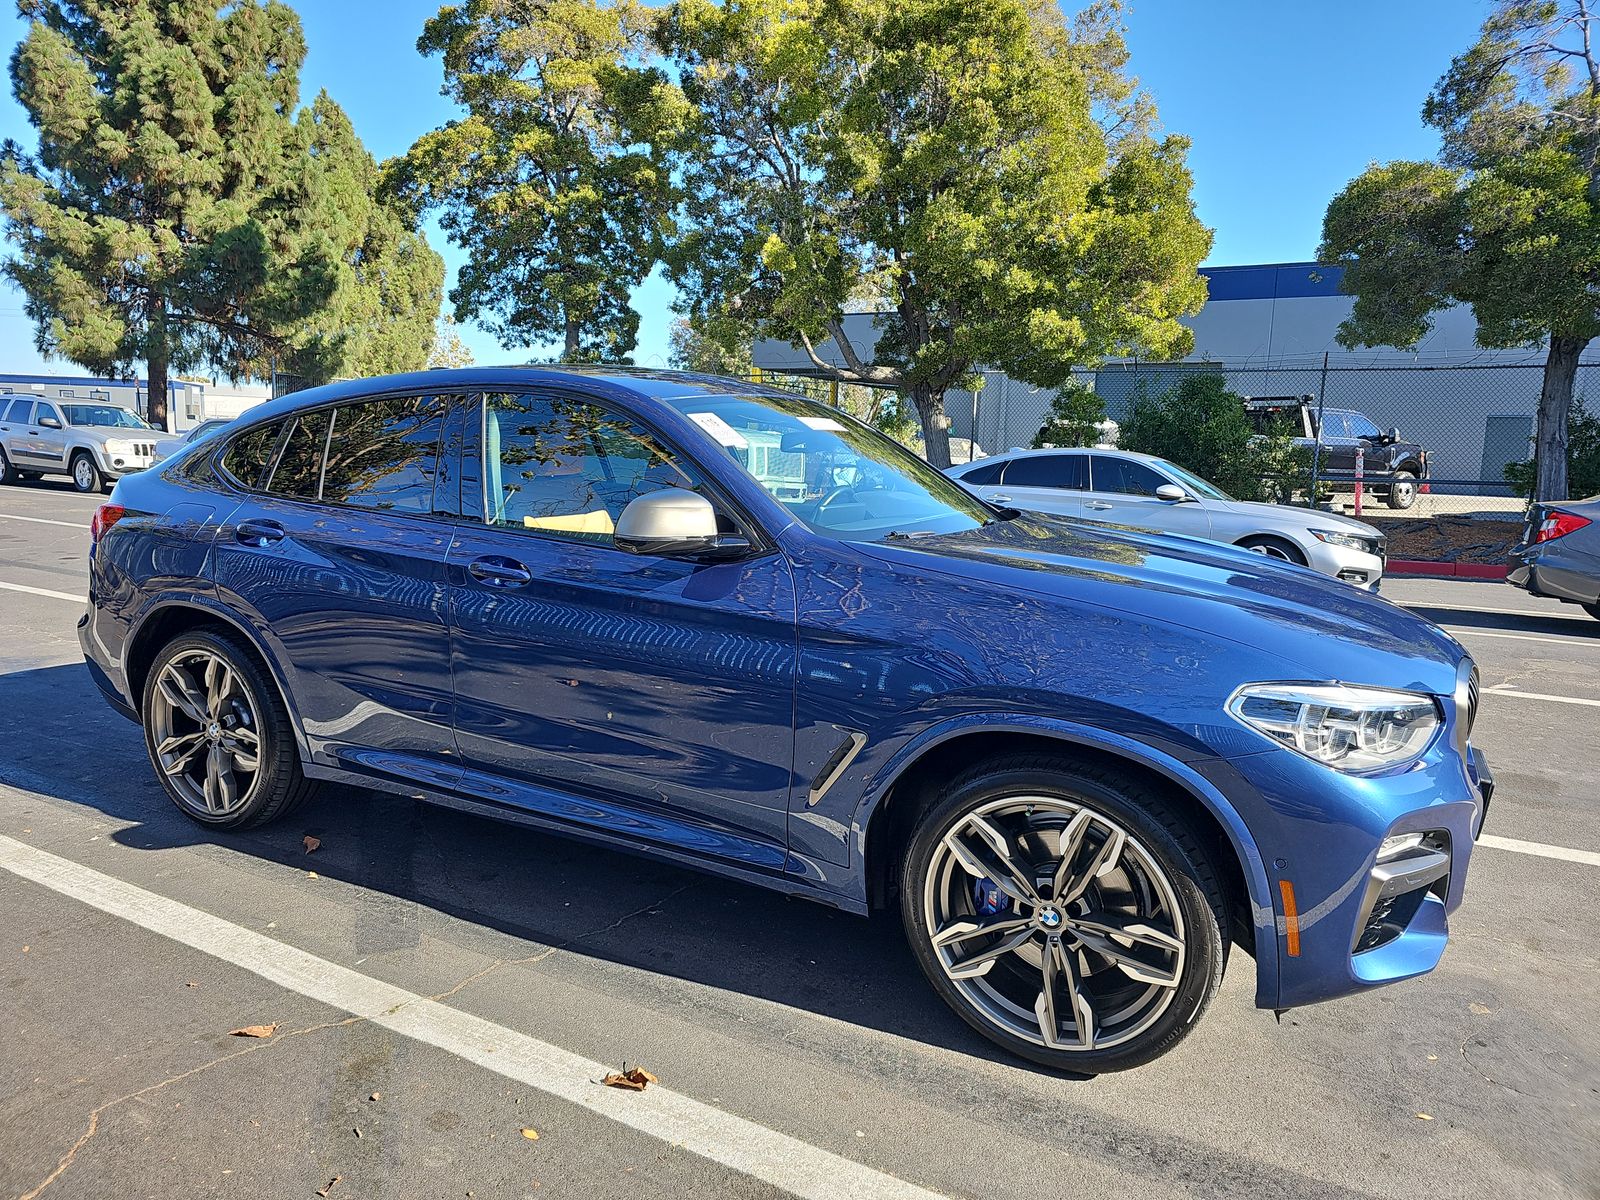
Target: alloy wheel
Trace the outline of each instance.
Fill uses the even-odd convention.
[[[1246,547],[1249,551],[1284,562],[1294,562],[1292,558],[1282,547],[1270,542],[1259,542]]]
[[[158,766],[183,802],[201,816],[215,818],[236,814],[248,802],[260,776],[261,741],[257,707],[246,681],[221,655],[198,649],[177,654],[161,670],[151,696],[149,726]]]
[[[1171,882],[1152,854],[1117,822],[1077,801],[1029,794],[990,801],[962,815],[933,850],[925,880],[927,934],[940,967],[973,1010],[1001,1030],[1053,1051],[1096,1051],[1122,1045],[1151,1027],[1177,999],[1186,957],[1184,920]]]
[[[73,480],[79,491],[86,492],[93,490],[96,482],[94,466],[87,457],[80,455],[73,465]]]

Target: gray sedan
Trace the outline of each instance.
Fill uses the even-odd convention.
[[[1582,605],[1593,616],[1600,619],[1600,495],[1585,500],[1531,505],[1522,541],[1510,553],[1509,582],[1537,596],[1544,596]]]
[[[1019,508],[1231,543],[1269,556],[1307,566],[1360,587],[1376,590],[1384,570],[1384,534],[1367,524],[1318,510],[1234,500],[1210,483],[1163,459],[1121,450],[1016,450],[950,468],[948,473],[988,501]]]

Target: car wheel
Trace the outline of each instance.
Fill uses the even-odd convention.
[[[1587,604],[1583,605],[1586,611],[1593,617],[1600,620],[1600,602],[1592,604]]]
[[[1220,983],[1228,945],[1222,889],[1197,837],[1162,796],[1141,784],[1097,768],[1048,755],[1026,755],[978,767],[948,785],[916,824],[901,872],[902,919],[916,957],[935,990],[974,1029],[1002,1048],[1046,1066],[1090,1074],[1135,1068],[1169,1051],[1194,1027]]]
[[[1389,487],[1387,501],[1390,508],[1398,510],[1410,509],[1415,504],[1418,493],[1417,477],[1412,471],[1396,471]]]
[[[1304,566],[1308,564],[1303,552],[1291,542],[1285,539],[1264,535],[1258,535],[1245,538],[1236,543],[1239,547],[1282,561]]]
[[[23,475],[14,468],[4,450],[0,448],[0,484],[7,485],[15,484],[21,481]]]
[[[145,681],[141,708],[148,752],[164,790],[188,817],[214,828],[242,828],[265,824],[299,806],[315,787],[302,773],[288,713],[275,685],[251,654],[229,637],[206,631],[179,636],[159,651]]]
[[[87,452],[79,451],[73,457],[70,464],[70,476],[73,487],[78,493],[90,493],[98,490],[102,484],[101,475],[91,456]]]

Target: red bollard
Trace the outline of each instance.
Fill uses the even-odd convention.
[[[1364,457],[1364,450],[1358,447],[1355,452],[1354,503],[1354,515],[1359,518],[1362,513],[1363,491]]]

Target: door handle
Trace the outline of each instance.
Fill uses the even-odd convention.
[[[1109,503],[1096,501],[1087,501],[1084,506],[1086,509],[1099,511],[1112,509],[1113,505]]]
[[[1002,504],[1007,504],[1011,503],[1012,499],[1009,495],[997,494],[989,494],[988,499],[992,502]]]
[[[520,587],[532,582],[533,576],[527,567],[513,559],[499,556],[483,556],[468,563],[467,571],[475,579],[487,587],[502,588]]]
[[[260,548],[264,548],[282,541],[285,536],[285,529],[275,521],[258,519],[241,521],[236,528],[235,539],[240,544]]]

